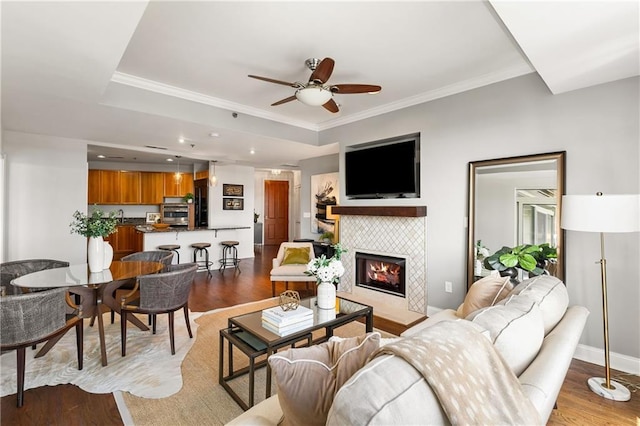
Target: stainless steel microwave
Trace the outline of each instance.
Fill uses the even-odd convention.
[[[180,225],[189,226],[189,208],[188,204],[184,203],[167,203],[161,205],[161,212],[162,222],[172,225]]]

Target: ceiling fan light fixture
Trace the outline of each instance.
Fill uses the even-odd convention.
[[[331,91],[327,90],[320,86],[309,86],[296,91],[295,95],[298,100],[303,103],[310,106],[319,106],[323,105],[331,99],[332,95]]]

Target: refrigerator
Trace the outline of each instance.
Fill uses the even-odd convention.
[[[195,227],[208,227],[208,179],[199,179],[194,181],[194,205]]]

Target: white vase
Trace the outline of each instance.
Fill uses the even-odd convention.
[[[332,283],[328,282],[321,282],[317,287],[317,302],[318,308],[323,309],[335,309],[336,293],[336,288]]]
[[[104,268],[103,269],[104,259],[104,241],[102,237],[90,237],[89,239],[87,252],[88,262],[90,272],[101,272]]]
[[[336,314],[335,305],[333,308],[329,309],[317,309],[317,318],[319,322],[324,322],[332,320],[336,318]]]
[[[109,269],[113,259],[113,249],[109,242],[108,241],[104,241],[104,255],[103,266],[103,270],[105,270]]]

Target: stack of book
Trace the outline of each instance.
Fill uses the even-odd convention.
[[[313,310],[299,305],[297,309],[285,311],[279,306],[262,310],[262,326],[268,330],[279,335],[286,335],[312,326],[314,322]]]

